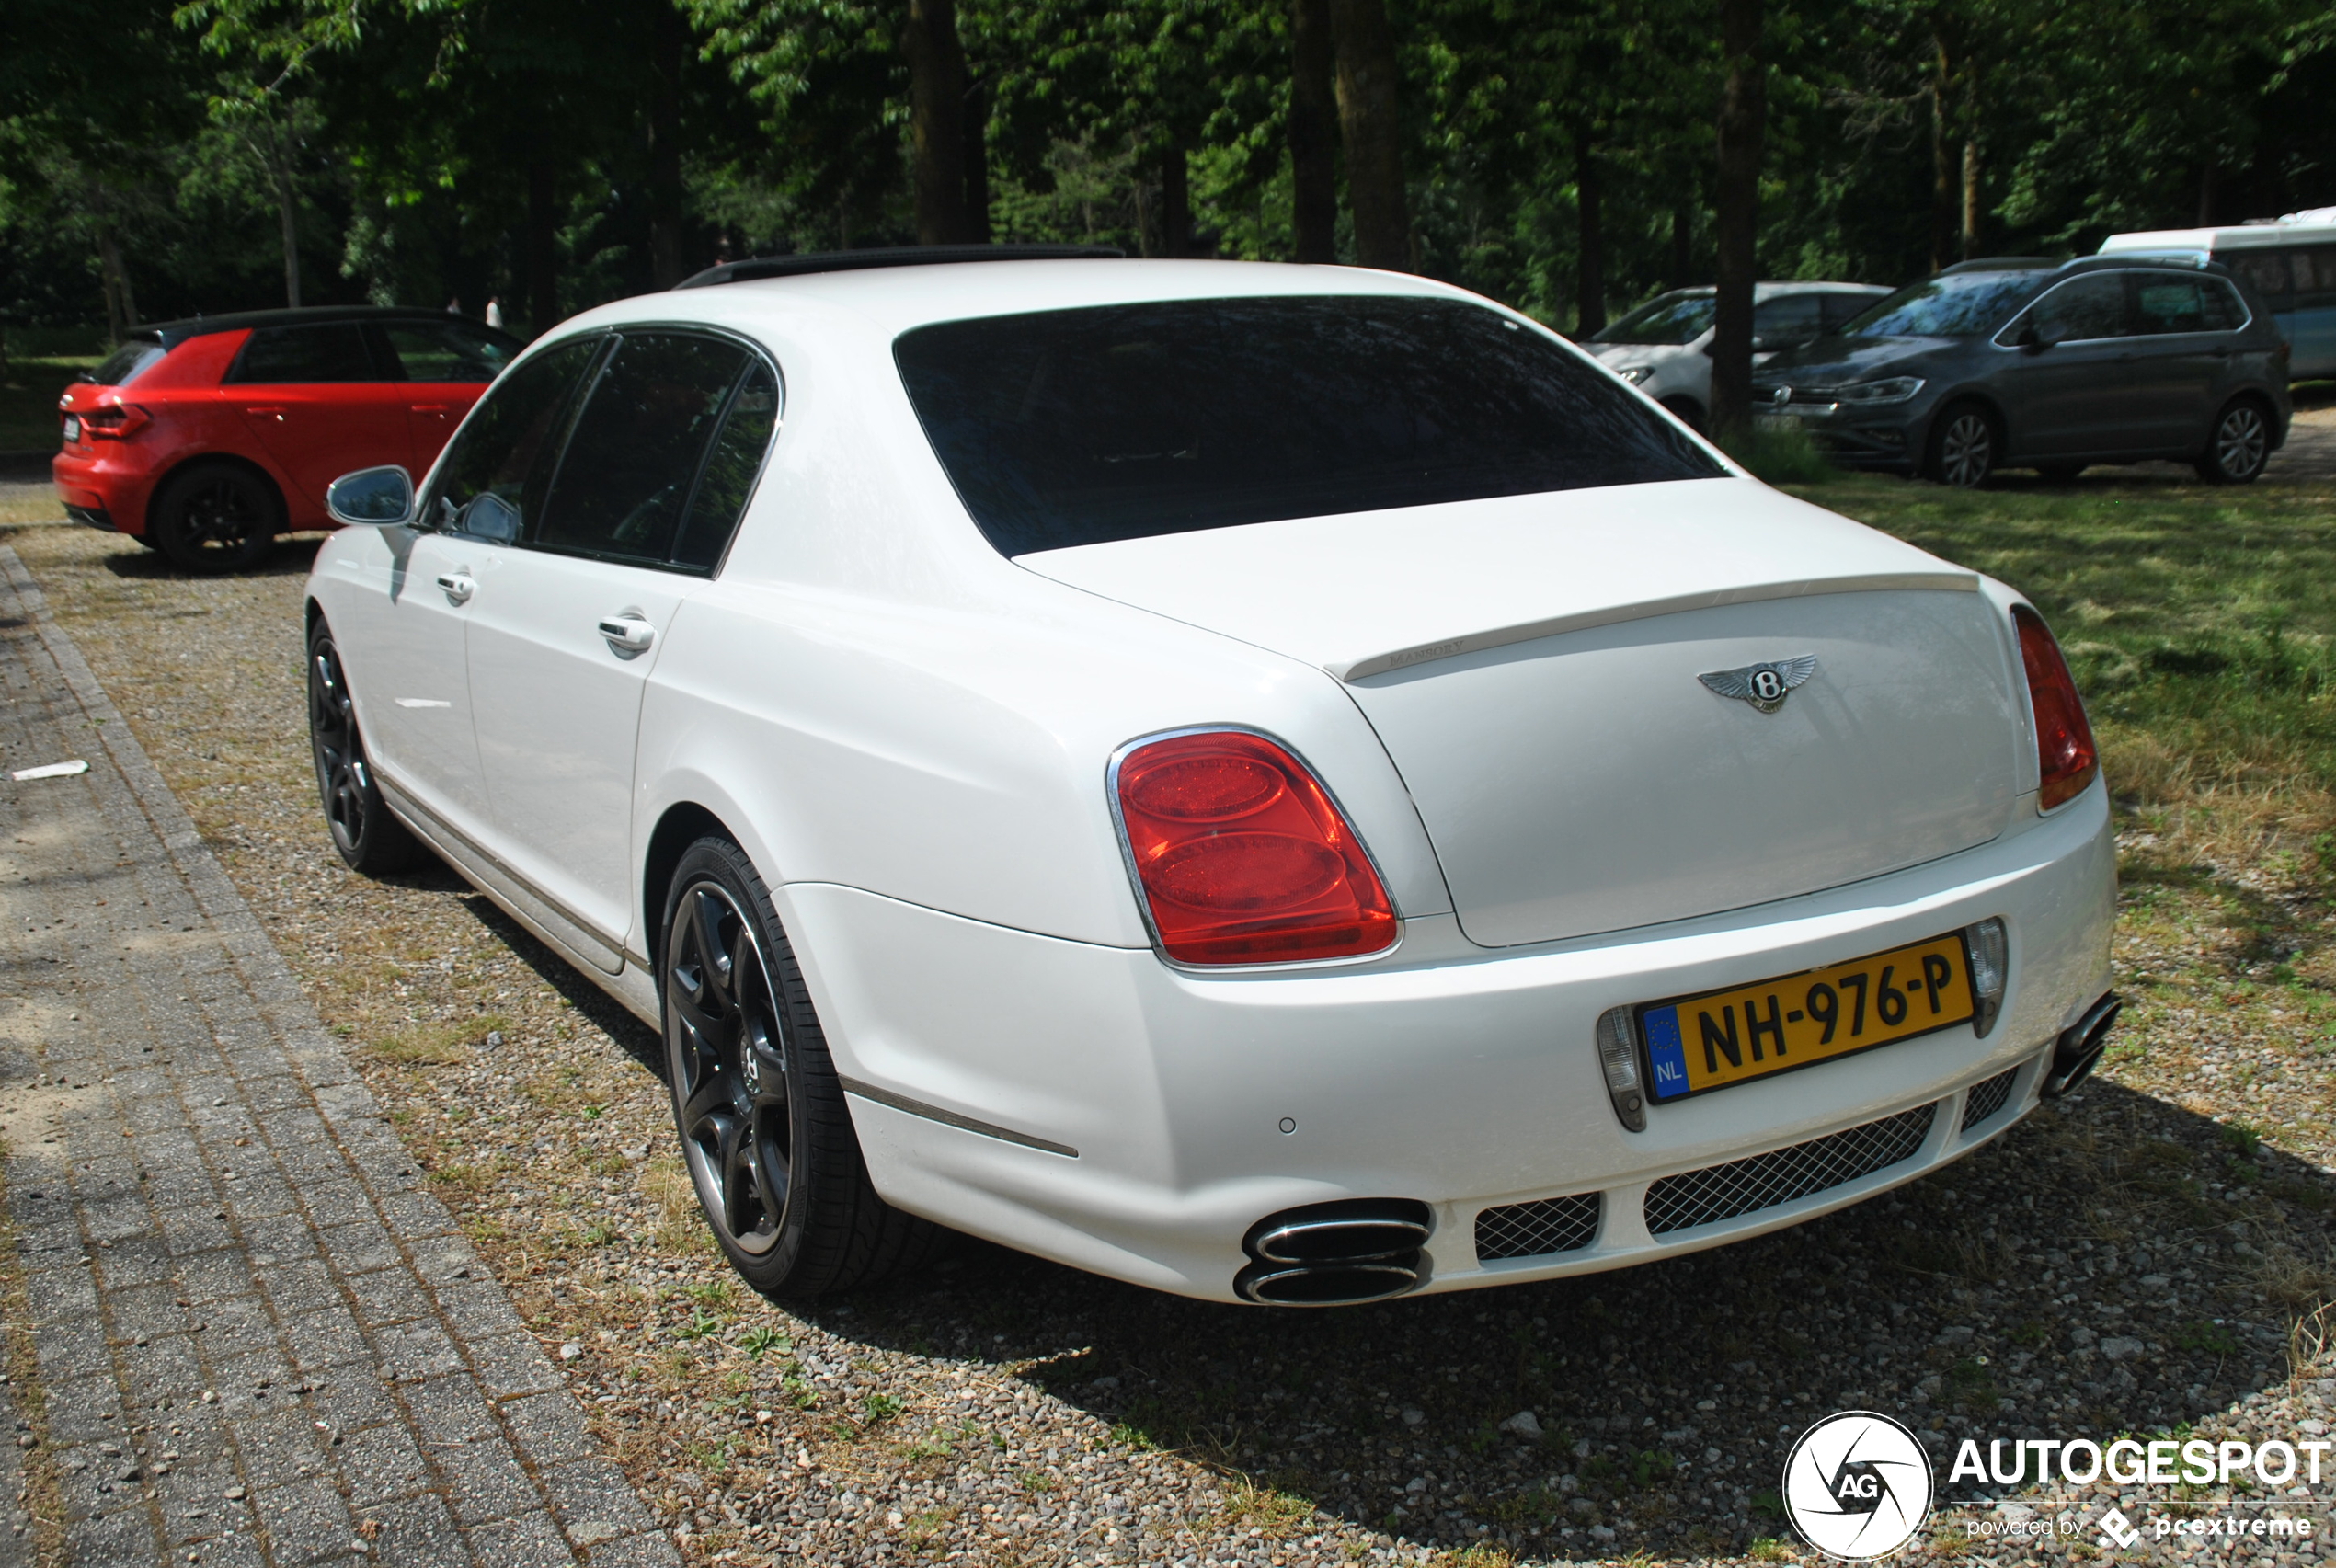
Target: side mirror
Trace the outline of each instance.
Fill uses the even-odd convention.
[[[2032,321],[2022,326],[2015,340],[2019,347],[2031,353],[2039,353],[2055,346],[2067,338],[2069,329],[2066,321],[2048,322],[2040,328]]]
[[[414,496],[411,477],[403,466],[388,465],[360,470],[333,480],[326,492],[326,510],[335,521],[344,525],[383,527],[402,525],[413,521]]]

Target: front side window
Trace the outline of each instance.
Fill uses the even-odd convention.
[[[392,322],[381,323],[380,333],[407,381],[419,383],[483,383],[493,381],[516,355],[520,347],[513,341],[461,322]]]
[[[2137,330],[2144,336],[2234,330],[2244,323],[2246,315],[2234,292],[2218,278],[2143,273],[2135,275]]]
[[[1754,313],[1754,333],[1759,346],[1765,349],[1781,348],[1806,342],[1819,336],[1824,327],[1820,295],[1806,293],[1774,298],[1756,305]]]
[[[2292,259],[2295,274],[2297,308],[2322,309],[2336,307],[2336,246],[2321,246],[2292,253]]]
[[[529,360],[487,395],[457,433],[438,467],[422,507],[425,525],[498,543],[515,543],[528,521],[539,511],[576,387],[605,340],[595,338],[565,342]]]
[[[1994,332],[2038,286],[2038,273],[2032,271],[1945,273],[1906,287],[1875,303],[1844,328],[1844,337],[1869,338],[1917,337],[1941,338],[1978,338]]]
[[[544,548],[657,564],[667,562],[715,430],[752,355],[730,340],[680,333],[627,332],[601,368],[575,426],[538,525],[530,533],[528,542]]]
[[[1413,297],[1335,296],[1164,302],[937,323],[896,339],[895,361],[930,441],[977,525],[1004,555],[1254,523],[1597,486],[1721,476],[1725,471],[1676,427],[1566,348],[1489,308],[1457,301]]]
[[[2016,342],[2027,340],[2033,333],[2037,338],[2070,342],[2117,338],[2129,334],[2125,274],[2101,271],[2070,280],[2047,292],[2009,329],[2003,340]]]
[[[1592,336],[1587,342],[1650,346],[1678,346],[1691,342],[1712,328],[1715,311],[1715,294],[1707,291],[1677,291],[1666,293]]]
[[[373,363],[362,326],[356,321],[258,328],[253,331],[223,381],[230,384],[285,384],[375,382],[384,378]]]

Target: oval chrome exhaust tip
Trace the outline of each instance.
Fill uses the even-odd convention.
[[[1354,1199],[1309,1206],[1271,1215],[1251,1228],[1242,1245],[1254,1262],[1235,1277],[1235,1289],[1243,1299],[1261,1304],[1300,1307],[1357,1304],[1400,1295],[1416,1287],[1422,1276],[1422,1246],[1431,1232],[1432,1216],[1426,1204],[1401,1199]]]
[[[2103,1055],[2107,1035],[2122,1011],[2122,998],[2113,991],[2099,999],[2078,1022],[2059,1036],[2039,1097],[2052,1100],[2070,1093],[2089,1077]]]

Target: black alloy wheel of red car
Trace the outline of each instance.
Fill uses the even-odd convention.
[[[154,545],[184,570],[207,576],[249,569],[267,558],[284,526],[281,500],[269,481],[232,464],[206,463],[184,469],[159,487],[149,512],[148,535]]]

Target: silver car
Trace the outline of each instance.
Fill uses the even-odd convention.
[[[1705,429],[1711,397],[1712,361],[1710,355],[1715,308],[1715,290],[1706,287],[1668,291],[1581,343],[1586,349],[1699,431]],[[1832,333],[1887,293],[1887,289],[1849,282],[1769,282],[1755,285],[1755,355],[1766,355]]]

